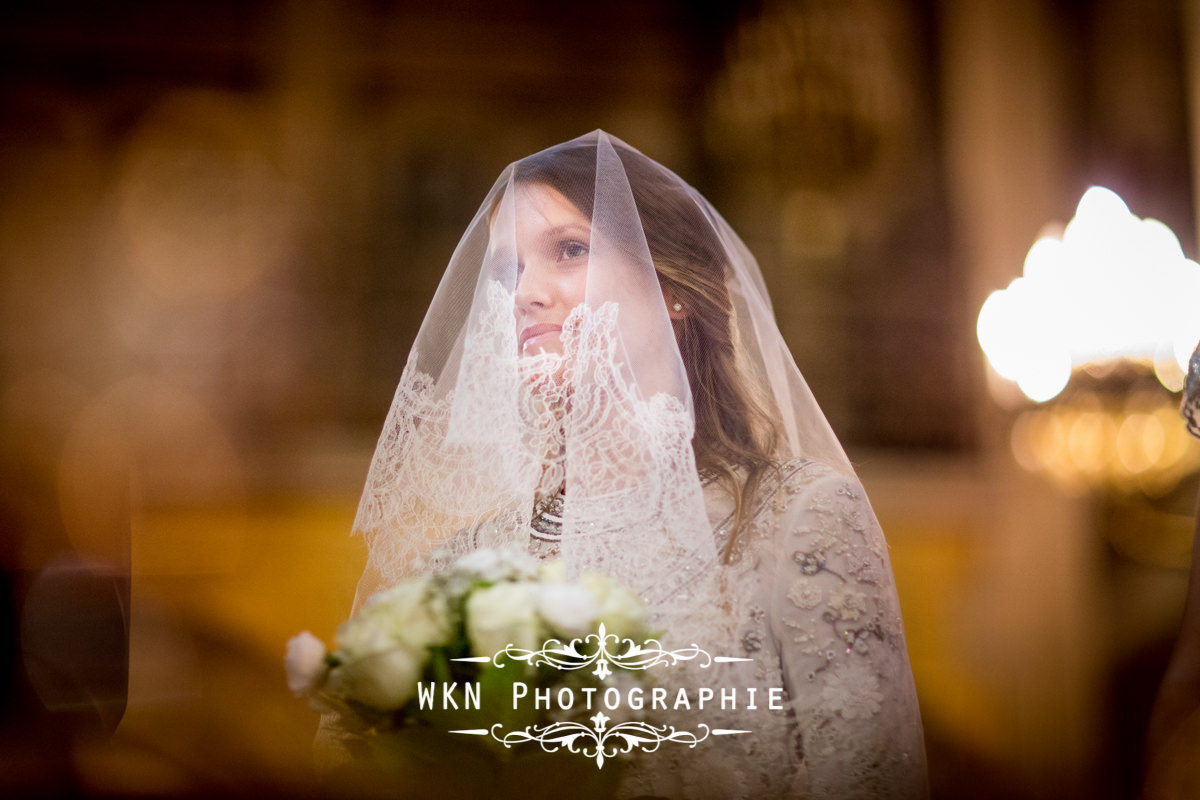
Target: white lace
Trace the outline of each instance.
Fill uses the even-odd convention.
[[[551,494],[566,482],[571,488],[564,505],[562,554],[571,575],[591,570],[608,572],[639,592],[657,613],[656,625],[672,619],[671,607],[690,608],[701,587],[694,585],[718,556],[711,536],[694,536],[708,525],[691,448],[693,424],[687,409],[665,393],[642,400],[615,359],[617,305],[608,302],[595,311],[584,305],[572,311],[563,335],[564,355],[531,360],[491,353],[486,343],[509,338],[517,351],[511,323],[512,296],[494,281],[487,288],[487,307],[464,349],[460,379],[455,390],[438,399],[432,378],[414,369],[415,355],[406,368],[373,461],[354,527],[368,536],[372,585],[361,597],[402,577],[431,569],[429,558],[460,554],[480,546],[526,545],[535,497]],[[629,529],[640,529],[650,546],[629,548]],[[472,539],[451,536],[466,529],[474,532]],[[565,361],[568,373],[556,379]]]
[[[600,131],[533,157],[568,160],[581,152],[593,161],[585,192],[588,224],[586,298],[562,319],[562,355],[520,356],[513,310],[521,263],[523,196],[513,188],[526,162],[515,163],[499,178],[456,251],[410,356],[378,444],[355,523],[369,544],[369,561],[355,603],[404,576],[434,571],[449,558],[482,547],[528,545],[536,503],[565,489],[557,549],[571,573],[600,570],[626,583],[648,602],[666,648],[698,645],[713,654],[752,659],[715,666],[699,675],[675,671],[663,679],[693,691],[698,686],[788,690],[787,710],[706,711],[702,721],[714,727],[752,730],[753,734],[710,739],[693,749],[665,746],[639,760],[625,780],[623,793],[683,797],[911,797],[925,792],[920,721],[884,539],[852,470],[782,340],[754,259],[711,206],[676,176]],[[732,524],[732,499],[715,483],[703,487],[693,452],[693,398],[648,243],[687,233],[644,229],[637,202],[659,202],[684,203],[707,224],[732,311],[728,316],[738,361],[779,428],[778,473],[761,483],[745,528],[722,563]]]
[[[704,712],[703,720],[714,727],[752,730],[752,734],[706,742],[697,750],[662,750],[642,759],[623,785],[627,796],[650,795],[697,798],[904,798],[925,796],[924,751],[915,692],[909,671],[900,615],[883,536],[859,485],[818,462],[798,461],[783,465],[779,480],[763,490],[747,537],[740,541],[731,564],[719,568],[726,597],[739,599],[731,611],[732,625],[721,622],[705,626],[700,641],[724,654],[752,658],[751,662],[726,665],[719,675],[692,676],[701,685],[755,687],[761,699],[770,687],[785,687],[789,701],[785,712],[769,712],[764,709]],[[728,534],[728,497],[711,488],[706,494],[715,523],[718,540]]]

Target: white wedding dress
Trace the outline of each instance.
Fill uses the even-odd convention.
[[[759,699],[772,687],[784,687],[788,703],[784,711],[740,710],[700,715],[710,726],[751,731],[747,734],[703,742],[696,750],[661,750],[643,759],[628,781],[629,793],[696,798],[918,798],[926,795],[924,746],[900,616],[885,542],[861,486],[815,461],[793,461],[783,466],[779,481],[764,488],[748,532],[722,570],[727,596],[737,599],[735,628],[716,624],[708,634],[698,633],[700,644],[724,655],[752,659],[725,665],[720,674],[700,678],[705,686],[757,687]],[[718,541],[728,534],[731,515],[729,500],[712,487],[705,493]]]
[[[654,677],[696,699],[708,688],[717,696],[708,706],[658,715],[681,729],[714,731],[693,748],[672,740],[636,757],[622,778],[621,795],[679,798],[917,798],[927,794],[922,729],[886,543],[860,484],[780,336],[760,272],[747,248],[705,199],[673,173],[601,131],[513,163],[498,179],[454,253],[411,353],[376,450],[354,527],[368,539],[369,559],[356,602],[406,576],[438,570],[449,558],[483,547],[517,547],[562,558],[569,574],[598,570],[626,584],[645,600],[665,648],[697,646],[714,657],[740,659],[665,668]],[[319,738],[325,755],[339,751],[336,723],[328,721]],[[737,691],[737,708],[720,707],[721,691]],[[526,342],[546,342],[562,351],[537,354]],[[771,689],[782,693],[781,709],[767,708]]]
[[[702,722],[713,728],[746,731],[732,738],[708,738],[693,749],[672,743],[637,759],[624,778],[622,795],[703,798],[917,798],[925,796],[924,753],[916,697],[908,665],[901,620],[884,539],[860,485],[811,460],[784,464],[776,479],[763,487],[746,536],[737,542],[727,565],[719,567],[727,598],[737,598],[729,609],[705,609],[699,615],[712,623],[691,628],[709,654],[746,659],[691,671],[681,682],[694,698],[700,686],[729,691],[729,704],[676,717],[682,728]],[[734,517],[729,497],[711,484],[704,493],[715,537],[722,550]],[[534,552],[546,558],[558,555],[542,530],[530,539]],[[785,703],[779,710],[768,709],[769,690],[782,686]]]
[[[636,758],[625,774],[619,797],[733,798],[921,798],[926,796],[924,743],[886,544],[861,486],[815,461],[793,461],[783,466],[777,480],[764,487],[747,533],[720,571],[729,597],[738,599],[731,609],[707,609],[699,614],[713,624],[693,627],[699,645],[711,654],[749,659],[690,671],[682,683],[695,701],[697,687],[736,689],[735,709],[712,707],[673,720],[689,730],[700,721],[712,728],[748,731],[721,739],[709,738],[693,748],[671,742]],[[704,494],[716,540],[723,545],[733,519],[730,499],[712,484]],[[319,736],[320,757],[328,767],[350,757],[345,735],[331,716]],[[531,531],[531,551],[543,558],[559,556],[553,538]],[[769,689],[784,688],[785,709],[768,710]],[[464,537],[479,542],[477,530]]]

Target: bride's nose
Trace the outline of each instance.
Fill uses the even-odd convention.
[[[520,265],[514,299],[517,309],[526,310],[536,307],[542,307],[550,305],[552,300],[552,293],[547,271],[534,258]]]

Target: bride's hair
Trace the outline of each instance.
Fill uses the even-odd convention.
[[[672,322],[692,395],[696,426],[692,444],[699,473],[714,478],[730,492],[735,502],[735,523],[726,551],[726,559],[752,509],[751,504],[765,475],[775,466],[779,432],[763,400],[741,368],[732,300],[727,287],[724,248],[711,222],[684,183],[657,164],[634,150],[618,145],[615,149],[624,167],[660,285],[671,302],[682,306]],[[516,183],[541,183],[557,190],[591,219],[596,188],[596,142],[574,142],[524,159],[517,164]]]

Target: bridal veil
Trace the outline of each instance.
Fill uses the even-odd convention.
[[[918,713],[884,541],[847,458],[784,343],[758,265],[743,243],[706,199],[671,171],[600,130],[514,162],[496,180],[456,248],[413,345],[376,449],[355,523],[370,549],[357,601],[405,576],[434,570],[449,558],[482,547],[529,547],[535,519],[553,509],[555,548],[571,574],[593,569],[620,579],[644,598],[666,643],[731,649],[770,661],[753,680],[788,684],[791,697],[808,699],[778,721],[780,749],[729,750],[730,759],[759,759],[764,770],[805,772],[801,791],[820,796],[817,759],[848,737],[857,763],[831,769],[877,771],[873,792],[898,779],[891,797],[922,793],[924,764]],[[536,261],[551,294],[569,285],[580,301],[558,318],[537,316],[556,301],[529,295]],[[861,675],[848,659],[872,646]],[[765,543],[753,547],[746,532],[755,532]],[[562,209],[582,222],[562,222]],[[879,763],[904,764],[880,773]]]
[[[608,134],[598,130],[508,166],[488,193],[454,252],[415,341],[376,449],[354,527],[369,543],[369,568],[358,599],[404,575],[428,569],[427,560],[457,532],[487,524],[487,545],[525,544],[536,501],[566,485],[562,553],[572,571],[598,567],[628,583],[656,607],[681,603],[690,577],[718,561],[691,444],[695,426],[688,378],[650,249],[694,253],[721,270],[718,301],[727,305],[739,374],[778,424],[775,459],[810,458],[852,476],[851,467],[781,337],[758,265],[743,243],[709,203],[678,176]],[[519,355],[513,307],[520,265],[517,243],[524,182],[568,182],[565,193],[590,216],[585,302],[575,310],[562,332],[565,355]],[[655,217],[651,203],[670,210]]]

